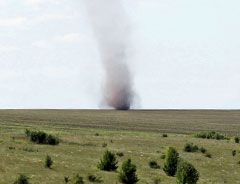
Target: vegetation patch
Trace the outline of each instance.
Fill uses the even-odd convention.
[[[208,132],[202,132],[195,134],[194,135],[195,138],[212,139],[221,140],[229,140],[230,138],[222,134],[218,133],[214,131],[210,131]]]
[[[104,154],[98,165],[98,167],[100,170],[109,171],[116,171],[118,167],[117,165],[118,163],[117,159],[115,154],[110,151],[106,150]]]
[[[153,160],[154,161],[150,161],[149,163],[149,167],[155,169],[159,169],[160,167],[157,162]]]
[[[59,139],[56,137],[50,134],[48,134],[42,131],[34,131],[27,129],[25,131],[26,136],[30,138],[30,141],[34,142],[38,144],[43,144],[54,145],[58,145],[59,143]]]
[[[184,146],[184,151],[187,152],[197,152],[199,149],[197,145],[193,145],[193,143],[186,143]]]

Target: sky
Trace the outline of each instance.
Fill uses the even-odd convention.
[[[240,21],[240,0],[130,0],[121,0],[130,23],[130,41],[127,51],[127,61],[133,76],[133,85],[136,95],[132,108],[143,109],[240,109]],[[96,109],[100,108],[104,78],[104,72],[97,44],[85,5],[85,0],[0,0],[0,109],[19,108],[70,109]]]

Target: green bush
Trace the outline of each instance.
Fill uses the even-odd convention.
[[[47,168],[51,168],[51,167],[53,163],[53,161],[49,155],[47,155],[45,159],[45,167]]]
[[[186,143],[184,146],[184,151],[187,152],[197,152],[198,150],[198,146],[197,145],[193,145],[193,143]]]
[[[154,184],[160,184],[161,180],[160,178],[156,178],[152,181],[154,181]]]
[[[126,160],[128,161],[123,162],[121,169],[119,173],[119,180],[121,183],[128,184],[134,184],[138,182],[139,180],[137,176],[136,171],[137,170],[136,165],[135,165],[131,163],[131,159]]]
[[[117,170],[118,166],[117,167],[118,162],[116,158],[115,154],[107,150],[104,154],[98,165],[98,167],[100,170],[109,171],[113,171]]]
[[[163,134],[163,135],[161,136],[165,138],[169,136],[167,134]]]
[[[235,143],[239,143],[240,139],[240,138],[236,136],[235,138],[234,136],[234,139]]]
[[[150,161],[149,164],[150,168],[157,169],[161,168],[160,167],[157,163],[156,161]]]
[[[165,173],[169,176],[174,176],[176,172],[177,168],[178,158],[179,160],[179,155],[176,149],[172,147],[169,147],[167,155],[165,160],[164,167],[163,169]]]
[[[203,147],[200,148],[201,153],[205,154],[207,150]]]
[[[223,139],[229,140],[229,137],[226,136],[215,132],[213,131],[209,131],[211,132],[202,132],[195,134],[194,133],[194,137],[199,138],[213,139],[220,140],[225,140]]]
[[[164,154],[160,156],[161,159],[165,159],[166,157],[166,155]]]
[[[235,156],[236,154],[236,150],[233,150],[232,152],[232,156]]]
[[[179,161],[177,168],[176,179],[177,177],[177,184],[196,184],[199,178],[199,174],[198,172],[192,164],[185,161]]]
[[[65,176],[64,178],[64,182],[67,183],[70,181],[69,176]]]
[[[209,158],[212,158],[212,154],[210,153],[206,153],[206,155],[205,156]]]
[[[74,177],[73,182],[73,184],[84,184],[83,177],[79,176],[79,174],[78,174]]]
[[[117,152],[116,155],[120,157],[123,157],[124,155],[124,153],[122,152]]]
[[[101,178],[98,177],[93,175],[94,174],[89,174],[87,177],[90,182],[101,183],[101,181],[102,183]]]
[[[104,147],[107,147],[107,143],[103,143],[102,146],[102,147],[106,148]]]
[[[29,178],[26,176],[22,174],[21,173],[14,183],[15,184],[29,184],[30,182],[29,183]]]
[[[28,129],[26,129],[25,132],[26,136],[30,138],[31,141],[37,143],[37,144],[41,144],[58,145],[59,143],[59,139],[56,137],[52,135],[50,135],[42,131],[32,131]]]

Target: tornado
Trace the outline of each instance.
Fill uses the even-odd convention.
[[[97,41],[100,54],[103,66],[105,73],[105,78],[103,90],[103,104],[109,107],[111,107],[117,110],[129,110],[133,102],[134,93],[133,86],[133,79],[127,61],[127,53],[126,51],[129,46],[129,39],[130,31],[129,26],[128,19],[120,0],[85,0],[86,5],[88,14],[92,29]]]

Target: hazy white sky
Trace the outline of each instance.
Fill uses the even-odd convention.
[[[122,0],[131,24],[131,41],[128,51],[128,62],[134,76],[134,87],[138,95],[136,107],[141,108],[236,108],[240,109],[240,0]],[[98,108],[101,100],[104,75],[95,38],[89,22],[83,0],[0,0],[0,108]]]

